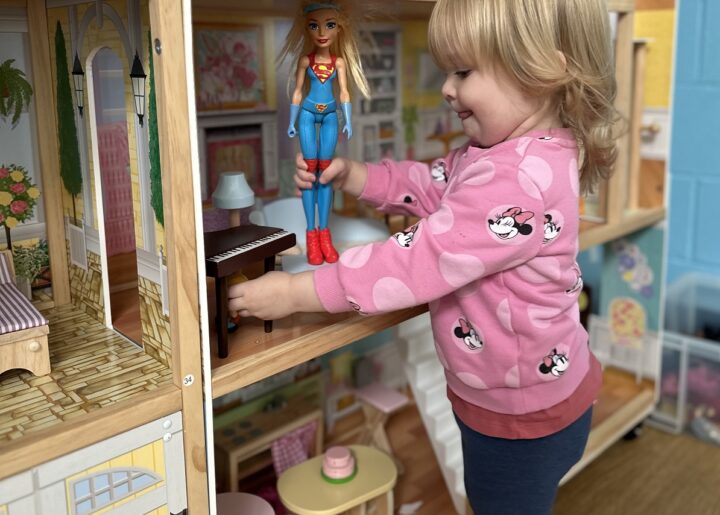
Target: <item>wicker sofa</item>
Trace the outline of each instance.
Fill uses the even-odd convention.
[[[0,251],[0,374],[8,370],[16,368],[28,370],[38,377],[51,373],[47,335],[49,331],[48,322],[22,294],[16,287],[13,266],[12,253],[8,251]]]

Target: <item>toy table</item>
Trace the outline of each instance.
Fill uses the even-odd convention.
[[[322,478],[321,473],[323,456],[318,456],[288,469],[280,476],[277,486],[279,495],[286,508],[297,515],[334,515],[349,511],[353,514],[365,515],[367,502],[375,500],[376,506],[375,515],[391,515],[393,511],[393,489],[397,476],[397,470],[393,461],[386,453],[370,447],[353,444],[350,448],[355,458],[358,470],[356,476],[345,484],[332,484]]]

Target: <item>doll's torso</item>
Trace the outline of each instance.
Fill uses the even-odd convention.
[[[315,109],[310,109],[316,112],[330,111],[330,108],[335,109],[335,101],[332,86],[333,81],[337,75],[336,65],[335,67],[336,56],[331,56],[331,63],[319,63],[315,62],[315,54],[308,54],[310,61],[306,71],[309,80],[310,88],[307,98],[303,105],[307,109],[309,103],[314,104]],[[327,107],[322,108],[323,105]]]

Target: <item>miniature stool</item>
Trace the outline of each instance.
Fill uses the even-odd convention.
[[[354,514],[364,514],[370,511],[365,509],[370,502],[375,504],[375,515],[393,515],[393,490],[397,477],[397,470],[391,458],[383,452],[368,446],[354,445],[348,447],[354,456],[358,473],[346,483],[333,484],[322,477],[321,470],[324,457],[318,456],[288,469],[279,476],[277,488],[282,503],[291,513],[299,515],[336,515],[350,510]]]
[[[275,513],[271,505],[266,501],[260,497],[252,494],[234,492],[236,493],[222,493],[217,496],[217,515],[274,515]]]
[[[385,424],[390,416],[408,403],[408,397],[394,389],[390,388],[379,382],[375,382],[355,391],[357,396],[361,401],[365,417],[365,428],[360,438],[360,443],[370,444],[387,453],[394,461],[400,474],[404,473],[404,468],[394,455],[385,428]]]

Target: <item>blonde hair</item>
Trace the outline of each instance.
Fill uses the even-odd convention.
[[[550,98],[563,125],[571,129],[577,139],[581,154],[580,179],[583,192],[592,191],[597,182],[611,174],[617,154],[613,127],[619,116],[613,105],[616,89],[608,16],[605,0],[438,0],[431,16],[429,27],[429,47],[434,60],[444,70],[471,68],[499,67],[525,91],[540,98]]]
[[[331,4],[337,6],[337,20],[339,29],[336,40],[330,48],[331,53],[342,58],[345,62],[348,81],[349,85],[355,85],[364,97],[369,98],[370,94],[369,86],[363,71],[357,44],[358,37],[353,26],[352,20],[357,18],[357,14],[352,12],[351,1],[335,0],[331,2],[321,2],[325,4]],[[314,48],[312,40],[307,37],[307,15],[303,10],[308,6],[316,2],[312,0],[302,0],[300,4],[292,26],[287,36],[285,43],[278,56],[277,62],[282,62],[288,55],[297,59],[312,52]],[[309,86],[306,81],[305,90]],[[295,75],[291,74],[291,81]]]

